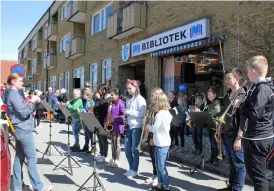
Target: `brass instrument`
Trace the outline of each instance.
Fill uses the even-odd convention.
[[[10,119],[7,114],[7,106],[3,104],[1,107],[1,109],[4,113],[5,111],[5,116],[4,116],[6,119],[11,130],[11,132],[13,132],[14,134],[15,130],[14,127]]]
[[[221,126],[224,124],[226,124],[225,119],[226,116],[232,116],[236,111],[237,110],[233,108],[233,110],[231,114],[228,113],[228,112],[231,107],[235,102],[236,100],[240,101],[244,101],[246,98],[247,94],[246,92],[245,96],[241,96],[239,95],[247,82],[246,79],[243,84],[240,89],[239,89],[234,97],[230,102],[230,103],[226,109],[220,117],[218,117],[214,118],[215,123],[216,121],[217,126],[216,133],[218,141],[217,141],[219,149],[219,152],[217,157],[220,161],[221,160],[223,159],[222,152],[222,148],[221,131]]]
[[[107,117],[107,121],[104,128],[106,129],[104,130],[111,132],[113,130],[113,126],[111,122],[110,124],[111,113],[112,107],[112,101],[109,106],[109,109]]]

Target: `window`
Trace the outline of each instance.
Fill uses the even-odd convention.
[[[64,5],[63,5],[61,13],[61,21],[65,19],[66,19],[67,15],[67,3]]]
[[[55,92],[56,88],[56,76],[52,76],[50,82],[50,87],[52,87],[52,91]]]
[[[60,53],[66,52],[65,51],[67,41],[70,41],[71,39],[71,34],[69,33],[63,37],[60,41]]]
[[[36,48],[37,43],[36,45],[37,42],[36,39],[33,39],[32,43],[33,43],[32,47],[34,48],[31,50],[35,50]]]
[[[82,68],[75,69],[74,72],[74,78],[80,78],[80,87],[81,89],[84,88],[84,67],[80,67]]]
[[[36,72],[36,59],[33,59],[32,62],[32,74],[35,74]]]
[[[46,85],[46,79],[44,79],[44,92],[48,91],[47,90],[47,86],[46,88],[47,83]]]
[[[65,75],[65,87],[64,87],[68,93],[69,91],[69,72],[66,72]]]
[[[59,89],[62,89],[63,87],[63,74],[60,74],[59,77]]]
[[[91,25],[92,27],[91,35],[93,35],[107,28],[108,23],[108,19],[110,14],[112,11],[112,3],[111,3],[96,13],[97,14],[92,15]]]
[[[111,59],[105,59],[107,60],[103,60],[102,67],[102,83],[106,83],[106,82],[111,80]]]
[[[44,51],[43,56],[44,57],[43,62],[44,70],[47,66],[47,51]]]
[[[37,86],[36,88],[36,82],[34,82],[33,85],[33,90],[36,90]]]
[[[95,64],[91,64],[90,67],[90,78],[91,88],[94,92],[95,91],[97,90],[98,74],[98,65],[96,62]]]
[[[37,87],[35,88],[41,91],[41,80],[37,82]]]

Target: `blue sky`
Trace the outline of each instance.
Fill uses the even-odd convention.
[[[18,54],[18,48],[28,34],[44,13],[48,8],[51,5],[52,1],[1,1],[1,54],[1,59],[17,60]]]

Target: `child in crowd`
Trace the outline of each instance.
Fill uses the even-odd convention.
[[[111,134],[112,155],[112,159],[109,161],[108,166],[117,167],[119,167],[120,163],[119,164],[120,156],[120,149],[121,151],[120,145],[121,135],[124,134],[124,120],[123,122],[124,116],[124,112],[125,106],[124,102],[120,99],[119,98],[119,89],[115,88],[110,91],[112,102],[109,107],[108,111],[110,115],[109,123],[113,124],[113,128]]]
[[[168,191],[170,190],[168,174],[166,166],[166,161],[167,155],[171,142],[170,135],[169,135],[171,120],[172,122],[172,116],[169,111],[170,107],[167,96],[165,94],[161,93],[156,96],[155,106],[155,110],[157,113],[155,117],[155,121],[153,125],[148,125],[148,127],[149,131],[153,133],[153,141],[155,146],[154,151],[155,153],[156,165],[158,181],[158,185],[153,187],[149,190],[157,191],[158,190]]]
[[[179,98],[178,96],[177,102],[178,106],[175,108],[176,112],[177,115],[174,116],[172,120],[172,125],[174,125],[174,136],[175,144],[172,150],[177,152],[180,153],[183,151],[184,144],[185,140],[184,138],[185,122],[187,116],[186,115],[187,107],[186,102],[187,102],[184,96],[180,96]],[[179,147],[178,133],[180,135],[181,143]]]
[[[78,89],[74,89],[73,92],[74,99],[71,101],[66,106],[71,113],[73,119],[72,122],[72,128],[75,141],[74,146],[71,147],[72,152],[78,152],[80,151],[79,136],[80,118],[78,112],[81,112],[83,109],[83,103],[81,97],[81,91]]]
[[[85,144],[82,150],[80,151],[82,152],[86,152],[90,153],[92,151],[89,151],[89,142],[91,142],[91,147],[92,149],[93,139],[93,132],[89,131],[89,130],[85,124],[83,122],[83,126],[82,124],[84,130],[85,138]],[[84,108],[84,112],[90,112],[90,108],[94,106],[94,102],[91,102],[90,104],[90,100],[92,96],[92,91],[89,89],[85,89],[87,90],[84,90],[83,98],[85,101],[83,106]]]

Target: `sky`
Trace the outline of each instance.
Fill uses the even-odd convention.
[[[49,1],[4,1],[0,0],[1,6],[1,50],[0,59],[17,60],[18,56],[18,48],[29,33],[51,4],[53,0]]]

